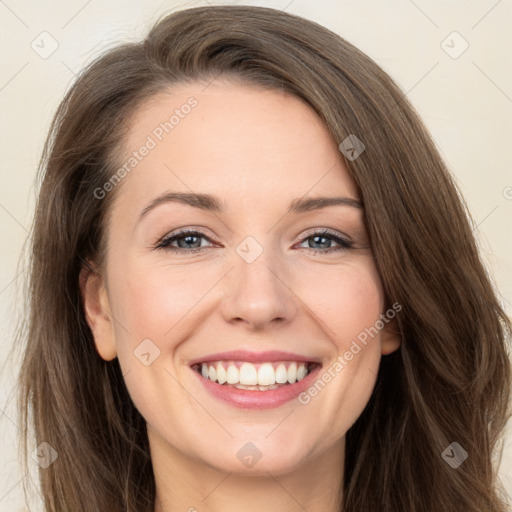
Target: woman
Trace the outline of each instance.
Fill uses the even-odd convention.
[[[505,347],[511,324],[500,306],[479,257],[465,206],[426,129],[397,86],[371,59],[327,29],[290,14],[259,7],[207,7],[179,11],[159,21],[143,42],[113,48],[85,70],[63,100],[54,119],[42,159],[42,182],[34,225],[29,333],[20,379],[20,407],[25,425],[32,407],[43,496],[47,511],[301,510],[316,511],[505,511],[506,503],[499,493],[493,456],[509,412],[510,370]]]

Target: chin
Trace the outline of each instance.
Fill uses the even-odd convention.
[[[308,456],[303,445],[299,451],[293,450],[279,442],[274,444],[267,441],[260,443],[256,441],[233,442],[233,447],[224,447],[219,454],[210,452],[202,457],[205,464],[218,471],[235,473],[240,475],[255,476],[266,476],[270,473],[275,476],[290,473],[307,463]]]

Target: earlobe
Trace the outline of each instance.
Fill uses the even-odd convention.
[[[395,351],[400,347],[401,343],[401,334],[398,327],[398,324],[395,317],[387,323],[385,325],[381,333],[381,349],[382,355],[387,355]]]
[[[117,352],[115,342],[114,327],[110,310],[108,295],[104,280],[101,274],[95,270],[93,265],[89,264],[82,267],[79,278],[80,290],[85,317],[93,335],[96,348],[99,354],[104,360],[109,361],[113,359],[117,356]]]

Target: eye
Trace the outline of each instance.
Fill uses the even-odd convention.
[[[157,244],[154,248],[160,248],[174,252],[180,252],[195,253],[200,252],[205,248],[202,244],[202,240],[210,240],[204,233],[197,231],[185,230],[163,238]],[[170,245],[177,241],[177,247],[173,245]]]
[[[308,247],[303,248],[309,249],[315,253],[328,253],[346,250],[353,247],[353,242],[343,238],[337,234],[327,230],[313,232],[306,237],[302,239],[301,244],[308,243]],[[337,247],[332,247],[331,245],[333,241],[339,246]]]

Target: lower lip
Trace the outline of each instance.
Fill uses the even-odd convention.
[[[220,384],[205,378],[200,374],[196,370],[192,369],[207,390],[215,397],[239,408],[252,409],[268,409],[277,407],[296,398],[310,386],[320,371],[321,366],[317,366],[302,380],[295,383],[282,386],[276,389],[264,391],[239,389],[229,386]]]

